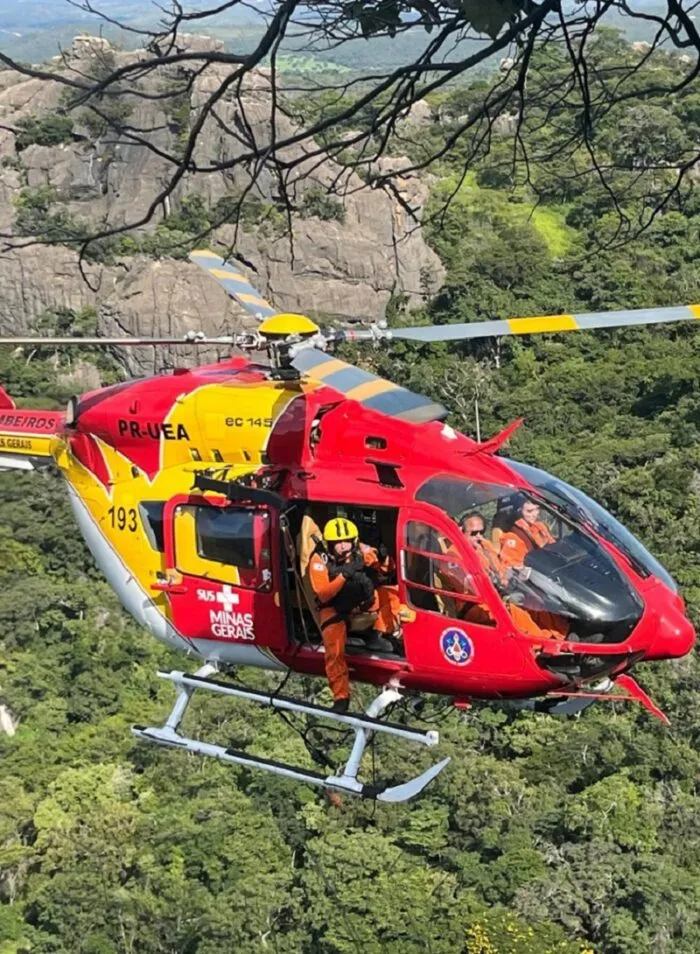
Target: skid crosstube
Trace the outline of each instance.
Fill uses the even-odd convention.
[[[143,740],[231,763],[261,770],[297,781],[385,802],[401,802],[417,796],[449,763],[449,758],[444,759],[413,779],[391,786],[387,784],[371,785],[358,781],[357,774],[367,741],[376,732],[393,735],[429,746],[437,745],[438,733],[432,730],[424,731],[382,721],[379,717],[388,705],[400,698],[398,690],[390,686],[384,689],[364,714],[340,714],[322,706],[298,701],[288,696],[277,696],[259,692],[234,684],[206,678],[215,669],[207,665],[195,675],[188,676],[181,672],[157,673],[160,677],[170,679],[179,689],[177,701],[163,727],[133,726],[132,733]],[[347,726],[356,733],[351,753],[341,774],[330,776],[181,735],[178,729],[194,692],[198,689],[241,698],[266,706],[311,715]]]

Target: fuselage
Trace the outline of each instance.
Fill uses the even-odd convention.
[[[567,485],[499,457],[438,421],[416,424],[375,411],[305,378],[276,380],[271,370],[239,358],[224,363],[131,382],[82,396],[51,450],[66,480],[77,523],[102,572],[134,618],[169,646],[207,661],[323,674],[322,641],[308,638],[309,610],[304,606],[298,559],[306,524],[338,511],[355,514],[365,529],[386,545],[398,564],[398,587],[403,609],[403,654],[382,658],[357,651],[350,660],[354,679],[382,685],[395,675],[406,688],[482,698],[526,697],[624,671],[638,661],[684,656],[694,644],[694,632],[672,580],[631,535]],[[558,535],[555,546],[517,576],[517,594],[499,592],[457,524],[465,512],[482,511],[493,533],[519,491],[538,501]],[[568,635],[556,641],[521,631],[513,602],[527,613],[554,612],[567,619]],[[449,592],[447,567],[457,571],[462,592]]]

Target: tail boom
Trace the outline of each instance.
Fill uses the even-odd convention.
[[[51,459],[51,440],[65,425],[65,414],[59,411],[18,409],[2,387],[0,387],[0,469],[11,469],[32,470],[36,467],[49,463]]]

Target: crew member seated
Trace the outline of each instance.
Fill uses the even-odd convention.
[[[460,524],[461,530],[476,553],[483,568],[498,591],[505,595],[513,584],[519,571],[515,567],[509,566],[498,554],[494,546],[485,537],[486,524],[482,514],[474,513],[463,518]],[[513,602],[506,600],[505,605],[517,628],[525,634],[536,637],[561,639],[567,637],[568,625],[564,618],[543,610],[527,609]],[[469,622],[486,624],[494,622],[492,615],[485,603],[471,607],[464,618]]]
[[[460,524],[461,531],[477,554],[482,566],[496,586],[501,589],[506,587],[512,573],[504,566],[494,545],[486,539],[486,528],[485,521],[481,514],[475,513],[463,518]]]
[[[512,528],[502,536],[500,543],[500,556],[505,565],[511,567],[523,567],[526,555],[534,549],[543,547],[555,542],[546,524],[539,520],[540,508],[537,503],[526,498],[522,502],[518,508],[518,516]]]
[[[399,607],[397,587],[389,584],[390,575],[396,570],[389,555],[380,556],[376,550],[359,542],[359,530],[353,522],[343,517],[336,517],[326,523],[323,532],[325,550],[317,550],[311,558],[309,565],[309,579],[319,604],[321,629],[325,652],[325,669],[334,700],[333,710],[342,713],[349,709],[350,689],[349,675],[345,654],[349,618],[356,612],[373,611],[378,615],[373,630],[365,640],[369,650],[376,652],[393,652],[393,645],[384,635],[395,633]]]

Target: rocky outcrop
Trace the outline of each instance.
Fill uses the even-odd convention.
[[[434,121],[434,115],[433,110],[428,102],[422,98],[413,103],[397,123],[397,127],[400,132],[410,132],[429,125]]]
[[[76,253],[62,246],[45,247],[33,244],[0,255],[0,331],[5,335],[27,330],[32,319],[48,309],[64,308],[77,310],[96,303],[95,295],[80,275]],[[87,273],[92,281],[101,279],[100,270],[87,268]]]
[[[121,260],[114,266],[84,266],[87,281],[80,276],[77,253],[65,247],[32,245],[0,256],[0,333],[8,335],[27,329],[34,317],[49,309],[65,308],[75,310],[93,306],[98,312],[100,331],[105,336],[139,336],[184,337],[189,330],[204,330],[208,336],[236,333],[250,326],[251,320],[227,295],[223,289],[194,264],[170,259],[154,260],[139,256]],[[150,372],[164,365],[216,358],[219,354],[213,349],[198,349],[199,360],[190,346],[170,349],[142,349],[126,352],[122,358],[132,373]]]
[[[218,232],[220,240],[232,244],[253,267],[248,273],[254,284],[281,309],[344,318],[381,318],[393,293],[406,293],[416,303],[440,287],[443,272],[439,260],[425,244],[418,226],[428,187],[417,177],[393,180],[393,190],[371,189],[350,171],[330,162],[307,159],[309,144],[290,148],[288,157],[303,161],[288,182],[288,190],[297,209],[310,189],[333,194],[344,207],[344,221],[294,217],[294,235],[282,237],[251,227],[237,231],[227,225]],[[177,334],[200,328],[210,336],[249,322],[212,281],[186,262],[131,257],[106,266],[88,266],[92,289],[80,277],[77,255],[67,248],[32,245],[0,255],[0,328],[5,333],[24,330],[38,313],[49,308],[95,306],[102,333]],[[100,132],[77,110],[70,141],[51,146],[33,144],[19,150],[14,132],[21,117],[46,115],[59,106],[66,93],[57,85],[2,73],[0,87],[0,232],[7,233],[14,223],[16,198],[21,188],[51,187],[58,203],[76,219],[120,227],[141,217],[173,169],[163,157],[123,136]],[[206,121],[197,145],[197,159],[204,164],[214,159],[236,160],[243,148],[239,135],[242,105],[246,123],[260,141],[271,136],[270,74],[260,69],[248,77],[241,101],[221,100],[216,117]],[[177,118],[165,111],[161,100],[124,97],[132,106],[128,121],[135,128],[149,130],[148,139],[156,147],[172,153],[188,112],[193,114],[227,74],[227,65],[212,65],[197,76]],[[221,173],[190,175],[143,231],[153,230],[166,213],[175,209],[185,193],[198,193],[210,207],[229,192],[250,183],[248,172],[235,164],[225,179]],[[102,59],[119,65],[141,54],[114,52],[103,38],[77,38],[68,56],[54,67],[84,73]],[[183,70],[145,77],[140,83],[148,93],[184,82]],[[256,178],[255,193],[263,202],[277,199],[278,183],[264,167]],[[204,37],[183,37],[183,48],[199,50],[216,43]],[[294,129],[290,119],[277,115],[275,134],[278,139]]]

